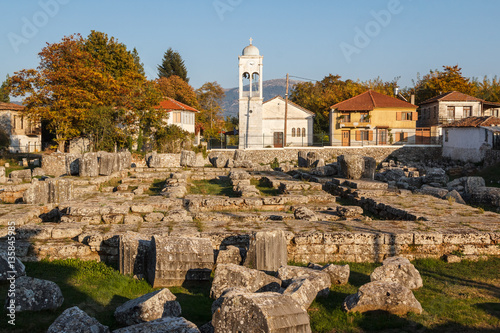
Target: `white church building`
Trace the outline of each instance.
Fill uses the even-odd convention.
[[[313,144],[313,123],[314,113],[289,101],[287,109],[286,124],[286,138],[284,137],[285,129],[285,99],[279,96],[265,102],[263,100],[263,59],[257,47],[252,44],[252,38],[249,45],[245,47],[239,59],[239,149],[279,148],[297,146],[309,146]]]

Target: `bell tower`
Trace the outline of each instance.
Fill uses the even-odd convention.
[[[241,56],[239,56],[239,149],[263,148],[262,112],[263,108],[262,74],[263,68],[263,56],[260,56],[258,48],[252,44],[252,38],[250,38],[250,44],[244,48]]]

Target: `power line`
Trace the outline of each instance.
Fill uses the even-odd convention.
[[[308,81],[313,81],[318,82],[321,80],[310,79],[301,77],[295,76],[290,75],[289,77],[300,79]]]

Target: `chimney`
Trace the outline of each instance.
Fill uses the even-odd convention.
[[[394,89],[394,94],[396,98],[399,94],[399,87],[395,86]]]
[[[415,94],[411,94],[411,104],[414,104],[415,106]]]

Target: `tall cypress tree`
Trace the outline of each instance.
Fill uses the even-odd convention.
[[[179,53],[170,48],[165,53],[163,57],[162,63],[158,67],[158,74],[159,78],[165,77],[167,78],[173,75],[176,75],[183,79],[184,81],[189,82],[189,78],[187,78],[187,70],[183,60]]]
[[[4,102],[9,103],[10,101],[10,97],[7,89],[8,79],[9,81],[9,76],[7,75],[6,79],[2,84],[0,87],[0,102]]]

